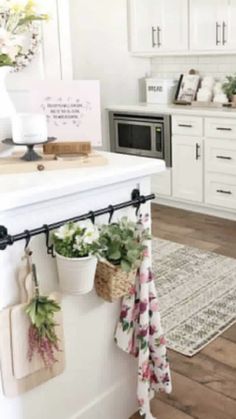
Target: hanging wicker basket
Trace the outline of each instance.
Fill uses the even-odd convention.
[[[109,302],[113,302],[128,294],[129,294],[131,287],[134,285],[137,272],[137,268],[128,273],[124,272],[119,266],[115,266],[106,261],[99,261],[97,267],[95,281],[95,285],[96,291],[99,296],[105,300]]]

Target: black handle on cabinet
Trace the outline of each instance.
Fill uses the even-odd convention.
[[[218,159],[228,160],[232,160],[232,157],[227,156],[223,156],[219,155],[215,157]]]
[[[157,44],[155,42],[155,34],[156,30],[155,27],[152,26],[152,46],[153,48],[157,46]]]
[[[196,160],[197,160],[201,157],[199,153],[200,149],[200,146],[197,142],[196,144]]]
[[[232,195],[232,192],[227,190],[225,190],[219,189],[215,192],[223,194]]]
[[[224,46],[227,42],[226,35],[226,30],[227,26],[225,22],[223,22],[222,31],[223,44]]]
[[[190,124],[178,124],[179,127],[190,128],[192,128],[194,126]]]
[[[157,46],[160,47],[161,45],[161,38],[160,40],[161,29],[158,25],[157,27]]]
[[[217,46],[221,43],[219,37],[219,30],[221,26],[217,21],[216,23],[216,44]]]
[[[232,128],[222,127],[217,127],[216,130],[221,131],[232,131]]]

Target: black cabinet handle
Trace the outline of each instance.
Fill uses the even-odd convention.
[[[155,34],[156,30],[152,25],[152,46],[154,49],[154,47],[158,45],[155,43]]]
[[[197,142],[196,144],[196,160],[197,160],[201,157],[199,153],[200,149],[200,146]]]
[[[221,127],[217,127],[216,130],[223,131],[232,131],[232,128]]]
[[[225,22],[223,22],[222,33],[223,40],[223,44],[224,46],[227,42],[226,35],[226,30],[227,26]]]
[[[160,37],[161,29],[158,25],[157,27],[157,46],[160,47],[161,46],[161,42]]]
[[[216,44],[217,46],[221,43],[219,37],[219,30],[221,26],[217,21],[216,23]]]
[[[215,192],[223,194],[232,195],[232,192],[227,190],[225,190],[219,189]]]
[[[226,156],[222,156],[220,155],[215,157],[218,159],[228,160],[232,160],[232,157]]]
[[[189,124],[178,124],[179,127],[192,128],[193,126]]]

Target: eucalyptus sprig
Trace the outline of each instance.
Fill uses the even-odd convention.
[[[131,221],[126,217],[123,217],[119,222],[101,226],[100,229],[99,245],[100,244],[99,256],[101,260],[106,260],[114,265],[120,265],[121,269],[126,272],[129,272],[139,266],[143,256],[144,251],[146,247],[144,243],[147,240],[151,238],[148,230],[142,229],[139,224]]]
[[[27,306],[25,310],[30,320],[30,326],[28,335],[29,339],[29,343],[28,358],[31,362],[34,354],[37,352],[44,362],[45,367],[52,367],[57,360],[54,353],[59,351],[59,339],[54,328],[57,326],[54,319],[55,314],[61,310],[60,305],[56,301],[45,296],[40,296],[35,265],[32,265],[33,271],[33,277],[35,284],[35,295]]]

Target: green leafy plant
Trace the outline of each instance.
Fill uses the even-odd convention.
[[[100,227],[100,237],[99,241],[100,245],[99,256],[100,260],[106,260],[114,265],[120,265],[121,269],[126,272],[129,272],[139,266],[142,259],[145,248],[144,241],[150,239],[150,236],[147,230],[141,229],[139,224],[130,221],[127,217],[123,217],[119,222],[108,225],[104,225]]]
[[[223,90],[228,97],[230,98],[234,95],[236,95],[236,73],[235,75],[227,76],[226,79],[227,80],[223,85]]]
[[[32,265],[33,273],[33,277],[35,284],[35,295],[27,306],[25,310],[30,320],[30,325],[28,335],[29,343],[28,358],[31,362],[34,354],[37,352],[44,362],[45,367],[50,368],[57,360],[54,352],[59,352],[59,338],[58,338],[55,330],[56,324],[54,319],[55,313],[61,310],[60,306],[56,301],[45,296],[40,296],[35,265]]]
[[[98,228],[91,223],[90,219],[85,221],[76,223],[71,222],[64,225],[56,231],[53,235],[53,240],[56,252],[61,255],[68,258],[75,258],[86,257],[93,254],[96,254],[98,250],[99,244],[98,242],[99,236]]]

